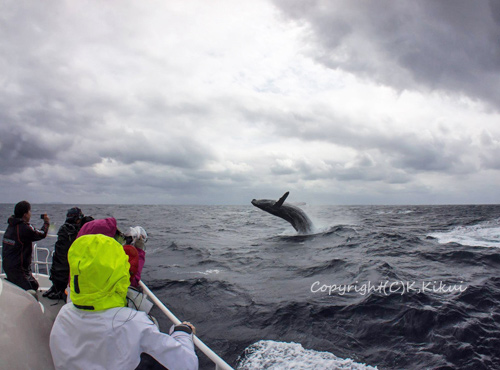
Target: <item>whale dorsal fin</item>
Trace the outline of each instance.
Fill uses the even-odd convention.
[[[274,207],[278,208],[281,207],[288,196],[289,194],[289,192],[287,192],[274,204],[273,208]]]

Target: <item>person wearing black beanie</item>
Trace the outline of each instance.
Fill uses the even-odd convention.
[[[26,290],[37,290],[39,286],[37,281],[32,274],[31,268],[32,254],[32,242],[40,240],[46,237],[50,224],[49,216],[44,213],[43,218],[44,223],[41,229],[37,229],[30,224],[31,214],[31,204],[25,200],[15,204],[14,213],[8,220],[8,226],[4,234],[2,245],[2,266],[7,276],[7,280]]]
[[[52,282],[52,287],[42,294],[43,296],[52,299],[56,300],[63,299],[65,302],[67,298],[65,292],[68,282],[70,271],[68,260],[68,252],[71,245],[75,240],[80,229],[86,222],[93,220],[92,216],[85,216],[80,208],[76,207],[72,207],[67,211],[65,223],[59,228],[57,235],[57,240],[54,246],[54,253],[52,259],[52,265],[50,271],[50,279]]]

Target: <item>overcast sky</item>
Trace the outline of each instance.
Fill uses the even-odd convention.
[[[289,201],[317,204],[411,204],[500,203],[500,0],[426,0],[404,1],[303,0],[77,1],[0,1],[0,203],[14,203],[25,198],[31,202],[179,204],[248,204],[254,198],[278,198],[286,191],[291,191]]]

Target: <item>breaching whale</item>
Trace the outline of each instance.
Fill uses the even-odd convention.
[[[263,199],[255,200],[254,198],[251,202],[254,206],[264,211],[288,221],[295,229],[297,231],[302,234],[310,234],[313,230],[313,224],[307,215],[299,208],[290,204],[284,203],[290,192],[286,192],[278,201]]]

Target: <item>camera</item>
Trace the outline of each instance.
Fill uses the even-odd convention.
[[[44,219],[47,215],[48,214],[41,214],[40,217],[40,219]]]

